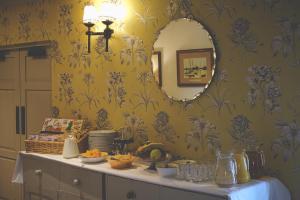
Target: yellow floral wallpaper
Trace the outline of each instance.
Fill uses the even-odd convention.
[[[147,140],[164,142],[173,153],[181,156],[199,160],[212,158],[216,149],[228,150],[234,148],[244,148],[250,146],[260,146],[266,155],[268,173],[279,178],[290,188],[294,200],[300,200],[300,102],[300,15],[298,11],[300,4],[299,0],[126,0],[122,1],[128,11],[125,19],[114,24],[115,33],[110,41],[110,52],[105,52],[102,38],[92,38],[92,53],[87,55],[87,39],[85,35],[86,30],[82,22],[83,9],[86,4],[91,3],[100,4],[104,1],[74,0],[27,0],[18,2],[12,1],[0,4],[0,45],[47,40],[54,40],[49,52],[53,62],[53,116],[66,118],[73,117],[87,119],[87,126],[118,129],[129,137],[134,136],[135,146]],[[210,86],[202,96],[191,102],[180,103],[169,100],[160,90],[152,77],[150,60],[152,47],[158,32],[173,19],[184,16],[193,17],[207,26],[213,34],[217,46],[218,60],[215,77]],[[97,29],[102,30],[104,26],[97,24]]]

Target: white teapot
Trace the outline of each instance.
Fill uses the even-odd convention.
[[[73,136],[67,136],[69,137],[65,139],[64,144],[63,150],[63,154],[62,154],[64,158],[73,158],[78,156],[79,155],[79,151],[78,146],[76,140]]]

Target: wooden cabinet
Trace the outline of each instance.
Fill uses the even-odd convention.
[[[102,199],[102,174],[88,170],[81,169],[77,167],[68,166],[66,165],[62,165],[61,168],[61,173],[62,175],[60,181],[59,199],[66,200],[97,200]]]
[[[23,155],[24,186],[25,200],[187,200],[228,200],[226,196],[221,196],[196,192],[185,191],[181,189],[163,186],[161,185],[148,183],[143,181],[139,181],[112,175],[108,175],[88,169],[74,166],[57,161],[50,160],[31,155]]]
[[[112,176],[108,175],[106,181],[106,196],[107,196],[106,200],[158,200],[159,198],[159,186],[139,181],[131,180],[132,179],[121,178],[116,176]]]
[[[57,193],[59,189],[59,180],[60,176],[59,165],[58,163],[49,161],[45,159],[36,159],[32,157],[25,157],[23,164],[24,166],[23,172],[24,174],[24,200],[32,200],[41,198],[42,199],[57,200]]]
[[[192,200],[226,200],[226,197],[222,198],[223,197],[214,196],[205,194],[201,194],[192,192],[184,191],[182,190],[165,187],[161,187],[160,190],[160,196],[159,200],[187,200],[185,199]]]
[[[106,200],[187,200],[185,199],[192,200],[226,200],[226,197],[222,197],[192,192],[161,186],[156,185],[124,178],[109,175],[106,179],[106,196],[107,196]]]
[[[93,200],[102,200],[102,182],[103,176],[101,173],[83,169],[45,159],[37,158],[33,156],[23,156],[24,194],[24,200]]]

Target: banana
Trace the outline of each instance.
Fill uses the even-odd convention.
[[[160,149],[162,153],[165,153],[165,148],[163,144],[161,143],[150,143],[139,147],[136,152],[136,154],[140,157],[145,158],[149,157],[151,150],[156,149]]]

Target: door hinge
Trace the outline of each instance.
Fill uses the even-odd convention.
[[[6,55],[9,53],[6,51],[0,51],[0,62],[1,62],[5,61],[6,57]]]

